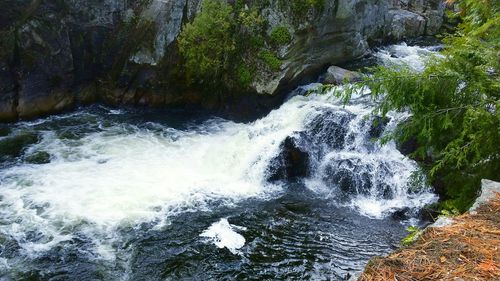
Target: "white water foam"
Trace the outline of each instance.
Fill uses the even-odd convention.
[[[231,253],[236,254],[241,253],[237,250],[241,248],[245,245],[245,238],[240,234],[235,231],[236,230],[244,231],[246,228],[229,224],[228,220],[224,218],[217,222],[212,225],[199,236],[209,238],[209,240],[219,248],[227,248]]]
[[[431,47],[409,46],[405,43],[398,44],[386,47],[375,53],[375,56],[380,59],[383,64],[388,66],[396,64],[397,65],[405,64],[418,71],[423,71],[425,67],[425,61],[432,57],[441,57],[443,56],[436,52],[437,47],[433,46]]]
[[[16,239],[27,254],[34,255],[60,242],[71,239],[74,228],[90,237],[96,237],[96,244],[118,227],[146,222],[156,222],[159,226],[170,216],[181,212],[207,209],[212,200],[224,200],[228,203],[252,197],[266,197],[281,191],[281,186],[267,183],[265,177],[270,159],[278,153],[280,143],[288,136],[303,129],[305,116],[321,101],[310,102],[304,97],[297,97],[262,119],[250,124],[241,124],[220,120],[207,123],[195,130],[180,131],[158,125],[159,132],[119,124],[103,128],[101,132],[92,133],[79,140],[63,140],[58,138],[54,132],[48,131],[43,134],[43,140],[29,149],[46,151],[52,155],[51,163],[41,165],[22,164],[0,171],[1,218],[7,223],[0,226],[0,231]],[[27,238],[26,234],[34,231],[40,234],[41,239],[34,241]]]

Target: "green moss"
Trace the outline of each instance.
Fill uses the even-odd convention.
[[[282,61],[276,56],[276,54],[270,51],[264,50],[259,53],[259,57],[271,70],[275,71],[279,71],[282,65]]]
[[[248,66],[244,65],[240,65],[238,68],[237,72],[238,74],[238,79],[242,86],[244,87],[248,87],[253,80],[253,74],[251,70]]]
[[[272,31],[270,35],[272,42],[279,45],[284,45],[290,43],[292,39],[291,35],[287,28],[283,26],[276,26]]]

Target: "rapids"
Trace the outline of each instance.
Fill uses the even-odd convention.
[[[0,278],[7,280],[167,280],[190,279],[196,280],[271,279],[325,280],[342,278],[347,274],[361,270],[370,257],[390,252],[405,234],[405,225],[420,222],[414,217],[422,207],[434,201],[435,197],[424,183],[412,181],[419,172],[417,165],[398,151],[394,143],[382,145],[373,140],[409,116],[403,113],[393,113],[387,121],[369,115],[373,105],[362,95],[345,105],[331,95],[302,95],[306,90],[316,87],[312,84],[296,89],[284,104],[261,119],[248,123],[238,123],[206,116],[187,116],[181,113],[115,110],[100,106],[85,108],[73,113],[9,125],[0,139],[0,146],[22,143],[23,147],[0,156]],[[308,153],[310,175],[297,181],[269,181],[269,176],[286,137],[292,137],[299,149]],[[422,68],[422,59],[434,53],[434,49],[401,44],[382,49],[374,55],[383,63],[409,63],[417,69]],[[392,215],[403,210],[407,216],[403,220]],[[44,160],[32,161],[37,156],[45,155]]]

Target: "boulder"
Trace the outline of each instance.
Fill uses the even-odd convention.
[[[338,85],[342,84],[347,81],[348,82],[353,82],[360,81],[361,77],[362,77],[360,73],[352,71],[347,70],[337,66],[330,66],[327,70],[327,71],[324,78],[324,83],[329,84],[333,84]]]
[[[481,182],[481,193],[479,197],[478,197],[473,205],[469,210],[471,214],[477,214],[477,209],[482,205],[494,199],[497,195],[498,194],[500,194],[500,183],[498,182],[493,181],[485,179],[484,178]]]
[[[285,180],[290,181],[295,181],[308,176],[309,174],[309,157],[308,153],[299,148],[292,137],[287,137],[280,146],[281,153],[273,159],[270,164],[268,180],[272,182],[275,181],[281,181]]]
[[[390,10],[388,13],[389,23],[386,27],[386,32],[388,37],[393,40],[401,40],[407,38],[416,37],[425,34],[426,23],[426,19],[422,16],[416,13],[407,10],[397,9],[395,10]]]

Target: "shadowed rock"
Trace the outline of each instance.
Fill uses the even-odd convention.
[[[280,147],[281,153],[271,161],[271,165],[268,180],[271,181],[278,181],[282,180],[295,181],[308,176],[309,174],[309,157],[308,153],[303,151],[296,145],[295,140],[291,137],[287,137],[283,142]]]

